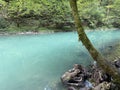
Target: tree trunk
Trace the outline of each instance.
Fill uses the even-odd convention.
[[[94,47],[88,38],[85,32],[84,31],[83,27],[82,27],[78,12],[77,4],[77,0],[70,0],[70,4],[72,11],[74,19],[75,25],[76,26],[79,38],[80,41],[81,39],[81,41],[88,51],[92,57],[104,71],[111,75],[116,83],[120,83],[120,72],[114,67],[116,66],[114,66],[103,57]]]

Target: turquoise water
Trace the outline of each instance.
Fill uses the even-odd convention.
[[[60,82],[60,77],[64,72],[70,68],[72,68],[73,63],[78,63],[83,65],[87,65],[92,62],[92,59],[85,48],[84,47],[78,40],[77,33],[75,32],[69,32],[65,33],[46,34],[42,35],[18,35],[4,36],[0,36],[0,90],[64,90]],[[87,32],[87,34],[90,39],[97,49],[102,51],[105,47],[113,45],[118,42],[120,42],[120,31],[90,31],[92,32]]]

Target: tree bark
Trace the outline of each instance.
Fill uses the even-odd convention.
[[[81,40],[81,41],[88,51],[92,57],[104,71],[111,75],[115,82],[120,84],[120,73],[117,68],[114,67],[116,66],[114,66],[103,57],[94,47],[84,31],[83,27],[82,26],[81,21],[79,17],[77,5],[77,0],[70,0],[70,4],[72,11],[74,19],[75,24],[78,34],[79,40]]]

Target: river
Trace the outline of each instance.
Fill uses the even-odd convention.
[[[58,33],[51,34],[23,35],[16,35],[0,36],[0,90],[65,90],[60,81],[60,76],[67,70],[71,68],[72,68],[73,64],[78,63],[83,65],[86,66],[91,63],[92,63],[92,59],[87,51],[83,45],[79,42],[78,41],[77,33],[75,32],[66,32],[60,33],[62,32]],[[96,48],[101,52],[103,52],[105,48],[113,45],[116,43],[120,42],[120,30],[116,30],[112,31],[86,31],[87,35],[90,39]]]

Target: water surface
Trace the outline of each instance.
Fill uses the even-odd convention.
[[[68,32],[66,33],[45,34],[43,35],[16,35],[4,36],[0,36],[0,90],[62,90],[62,86],[60,82],[60,77],[64,72],[70,68],[72,68],[73,63],[78,63],[83,65],[87,65],[92,62],[92,59],[87,51],[81,43],[82,42],[78,42],[77,32]],[[113,45],[118,42],[120,42],[120,31],[116,30],[118,31],[93,31],[87,32],[87,35],[98,50],[102,51],[105,47]]]

